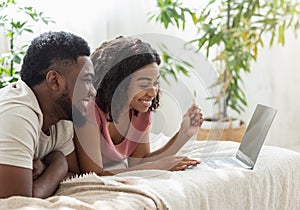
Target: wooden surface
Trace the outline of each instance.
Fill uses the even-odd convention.
[[[237,128],[218,129],[207,129],[199,128],[198,134],[197,135],[197,139],[200,140],[214,140],[233,141],[240,142],[245,132],[246,128],[246,123],[242,122],[242,124]]]

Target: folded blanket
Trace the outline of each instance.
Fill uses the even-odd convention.
[[[94,207],[99,208],[120,209],[120,207],[123,209],[167,209],[158,197],[150,191],[145,190],[139,187],[134,185],[134,182],[130,179],[119,177],[99,177],[94,173],[90,173],[85,175],[67,180],[62,183],[59,189],[56,194],[56,196],[68,196],[73,197],[79,200],[92,205]]]
[[[93,173],[92,173],[66,180],[61,183],[60,187],[54,196],[46,199],[30,198],[18,196],[14,196],[9,198],[0,200],[0,209],[34,209],[38,210],[49,209],[78,209],[83,210],[88,209],[126,209],[130,210],[137,209],[167,209],[161,200],[154,194],[137,186],[134,186],[130,179],[119,177],[100,177]]]

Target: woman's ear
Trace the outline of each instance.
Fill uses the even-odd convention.
[[[48,86],[54,91],[58,91],[62,88],[60,87],[64,87],[64,79],[62,75],[58,72],[54,70],[49,70],[47,74],[46,75],[46,81]]]

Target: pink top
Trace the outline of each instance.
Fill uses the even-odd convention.
[[[104,164],[114,161],[120,162],[121,161],[128,158],[134,151],[141,140],[145,132],[150,125],[150,121],[151,111],[144,113],[139,112],[137,116],[134,115],[133,110],[131,117],[131,122],[127,132],[126,136],[120,144],[114,145],[109,133],[108,126],[109,122],[107,120],[107,114],[104,113],[92,99],[88,105],[88,110],[86,114],[88,120],[95,124],[99,129],[100,133],[102,160]]]

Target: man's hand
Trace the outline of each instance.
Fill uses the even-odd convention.
[[[34,180],[40,176],[44,171],[46,169],[46,165],[40,160],[39,159],[35,159],[34,161],[33,159],[33,168],[32,172],[33,180]]]
[[[43,173],[38,176],[33,182],[33,189],[32,191],[33,197],[45,198],[50,196],[53,195],[57,188],[59,184],[63,179],[66,175],[68,171],[68,166],[66,158],[61,152],[57,151],[54,151],[49,154],[43,159],[43,163],[46,167],[43,171]]]

